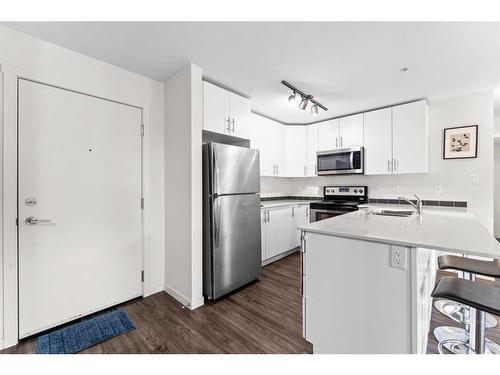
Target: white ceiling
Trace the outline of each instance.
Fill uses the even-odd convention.
[[[439,98],[500,87],[500,23],[443,23],[287,22],[244,23],[118,22],[15,22],[3,24],[67,48],[158,80],[165,80],[187,63],[191,62],[201,67],[206,78],[221,84],[252,99],[253,110],[286,123],[305,123],[421,98]],[[279,83],[284,79],[312,95],[330,109],[326,112],[320,111],[320,117],[311,118],[309,110],[303,111],[290,107],[286,101],[289,90]],[[410,69],[407,74],[398,73],[403,65]]]

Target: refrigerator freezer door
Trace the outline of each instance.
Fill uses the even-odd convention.
[[[212,212],[213,218],[212,255],[212,286],[211,297],[215,299],[259,277],[261,273],[260,197],[255,194],[245,195],[220,196],[213,199],[213,207]]]
[[[227,194],[257,193],[260,192],[260,180],[259,151],[257,150],[223,144],[213,143],[212,148],[212,193],[220,195]]]

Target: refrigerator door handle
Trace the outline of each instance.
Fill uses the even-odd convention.
[[[214,207],[214,222],[215,242],[215,247],[217,248],[219,247],[220,229],[220,212],[218,200],[219,199],[215,198],[212,203]]]
[[[215,173],[213,174],[214,178],[213,185],[214,183],[213,190],[213,194],[217,195],[219,192],[218,186],[219,184],[219,170],[217,166],[217,160],[216,153],[213,149],[212,151],[213,155],[213,169]]]

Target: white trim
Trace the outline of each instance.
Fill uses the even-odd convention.
[[[188,306],[191,302],[188,297],[187,297],[169,285],[165,285],[165,292],[166,292],[184,306]]]
[[[5,104],[4,119],[4,141],[3,186],[3,202],[5,202],[3,214],[3,219],[4,280],[3,290],[4,294],[4,346],[8,347],[16,345],[19,341],[18,324],[18,313],[17,256],[18,252],[17,243],[17,227],[15,223],[17,215],[17,110],[18,103],[17,83],[19,75],[4,71],[4,92],[9,93],[4,95]],[[151,243],[150,239],[151,233],[151,194],[150,190],[151,180],[150,163],[151,153],[149,137],[143,137],[142,158],[144,168],[142,172],[143,195],[145,202],[143,213],[143,240],[142,259],[145,276],[143,287],[143,296],[150,295],[154,289],[150,287],[151,251]],[[150,109],[140,108],[142,113],[146,134],[150,134]],[[111,99],[99,98],[105,100],[117,101]],[[134,105],[119,102],[123,104],[138,107]]]
[[[145,297],[161,292],[164,292],[165,290],[164,285],[162,284],[158,284],[160,285],[150,286],[147,295],[145,291],[144,296]]]
[[[199,297],[195,299],[187,306],[191,309],[189,310],[194,310],[204,305],[204,299],[203,297]]]
[[[174,288],[168,285],[167,284],[163,290],[175,299],[185,307],[189,308],[190,310],[194,310],[198,308],[204,304],[204,298],[203,296],[196,298],[193,300],[191,300],[187,297],[178,291]]]
[[[271,258],[266,259],[262,261],[262,265],[263,267],[268,265],[276,261],[286,257],[294,253],[299,252],[300,252],[300,245],[299,247],[293,248],[277,255]]]

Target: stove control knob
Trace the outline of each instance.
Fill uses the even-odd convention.
[[[360,194],[363,194],[363,190],[361,188],[359,191]]]
[[[357,193],[359,191],[356,189],[354,189],[354,193]]]

